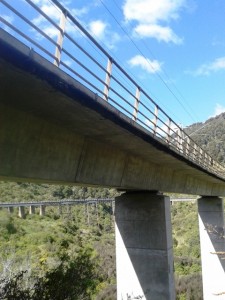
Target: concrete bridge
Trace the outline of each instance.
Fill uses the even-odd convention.
[[[0,4],[14,14],[15,25],[1,16],[0,21],[3,28],[9,28],[10,34],[0,28],[0,180],[6,180],[72,184],[112,187],[125,191],[116,201],[115,212],[116,228],[117,281],[118,299],[146,299],[161,300],[175,299],[170,211],[170,200],[162,193],[167,192],[201,195],[198,201],[202,260],[204,299],[224,299],[225,263],[218,254],[225,250],[223,204],[221,197],[225,195],[225,168],[218,163],[189,137],[94,39],[58,1],[51,0],[61,13],[59,25],[30,0],[21,1],[21,7],[26,5],[28,9],[16,10],[10,6],[10,1],[1,0]],[[56,41],[31,21],[26,13],[32,9],[42,18],[45,18],[59,33]],[[77,29],[92,45],[91,51],[80,44],[69,32],[67,24]],[[33,30],[25,32],[21,19]]]
[[[21,219],[25,217],[25,208],[28,207],[29,209],[29,214],[34,214],[35,212],[35,208],[39,208],[39,212],[40,216],[44,216],[46,207],[50,206],[51,207],[57,206],[59,211],[59,215],[63,214],[62,213],[62,209],[63,207],[67,207],[67,212],[70,212],[70,207],[76,205],[84,205],[88,207],[89,205],[93,205],[97,208],[99,204],[103,204],[106,203],[111,205],[112,213],[114,215],[115,201],[114,199],[103,198],[101,199],[75,199],[77,200],[71,199],[65,199],[57,201],[43,201],[21,202],[13,202],[15,203],[10,202],[6,202],[0,203],[0,208],[7,208],[10,214],[11,213],[13,212],[14,208],[18,208],[18,215]]]
[[[61,211],[63,206],[67,206],[67,208],[71,206],[78,205],[85,205],[85,206],[102,204],[106,203],[111,205],[112,209],[112,214],[114,214],[115,206],[115,200],[113,197],[112,199],[106,198],[102,198],[97,199],[75,199],[77,200],[69,199],[65,199],[57,201],[43,201],[21,202],[6,202],[0,203],[0,208],[7,208],[10,213],[13,212],[13,208],[18,208],[18,215],[21,219],[25,217],[25,212],[24,208],[29,206],[29,214],[34,214],[35,212],[35,208],[39,207],[39,214],[42,216],[46,215],[45,214],[45,208],[49,206],[57,206],[59,209],[59,214],[61,214]],[[194,202],[196,201],[196,198],[187,197],[185,198],[170,198],[170,201],[172,205],[177,202],[185,202],[189,201]]]

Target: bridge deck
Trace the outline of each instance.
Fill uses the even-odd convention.
[[[225,195],[225,180],[219,175],[214,174],[193,162],[164,142],[124,115],[88,89],[7,33],[0,30],[0,66],[3,71],[0,76],[0,116],[1,120],[0,133],[0,161],[1,165],[0,178],[4,180],[26,180],[40,182],[58,182],[63,183],[108,186],[124,189],[140,189],[208,195]]]

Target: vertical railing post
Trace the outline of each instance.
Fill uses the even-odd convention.
[[[154,126],[153,132],[155,136],[157,132],[157,127],[158,113],[158,108],[159,110],[158,105],[156,105],[155,108],[154,117],[155,117],[153,122]]]
[[[170,138],[171,138],[170,134],[171,126],[171,120],[169,117],[167,125],[167,141],[168,145],[170,142]]]
[[[187,135],[187,139],[186,150],[186,155],[189,156],[190,148],[190,139]]]
[[[136,121],[138,112],[138,108],[140,100],[140,87],[137,87],[136,91],[135,100],[133,115],[133,120]]]
[[[108,60],[106,74],[105,82],[104,91],[104,97],[105,101],[108,101],[109,92],[110,82],[112,71],[112,65],[113,61],[111,57],[109,57]]]
[[[208,156],[206,152],[204,152],[204,163],[205,167],[208,167]]]
[[[179,149],[182,154],[184,151],[184,132],[182,128],[180,128],[179,131],[179,137],[180,135],[179,144]]]
[[[202,163],[204,166],[203,152],[203,151],[200,147],[200,152],[199,150],[200,154],[199,158],[199,162],[202,166]]]
[[[60,28],[58,36],[56,49],[55,52],[55,56],[54,65],[58,66],[59,67],[61,59],[62,46],[63,44],[64,34],[66,22],[67,11],[63,12],[62,10],[60,20],[60,24],[59,26]]]
[[[179,149],[179,128],[176,128],[176,132],[175,143],[176,149],[180,150]]]
[[[197,146],[194,142],[194,147],[193,151],[194,161],[196,161],[196,148]]]

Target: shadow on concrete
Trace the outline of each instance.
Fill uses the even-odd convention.
[[[224,212],[223,203],[220,198],[216,197],[206,197],[198,199],[198,205],[199,217],[201,220],[205,230],[211,242],[211,244],[214,250],[210,249],[210,254],[217,255],[225,272],[225,240],[224,217]]]
[[[170,217],[170,202],[168,197],[147,192],[143,193],[138,193],[128,193],[120,197],[116,198],[115,214],[116,220],[116,243],[117,265],[117,274],[118,300],[132,300],[136,299],[149,300],[175,300],[173,269],[173,258],[172,239]]]

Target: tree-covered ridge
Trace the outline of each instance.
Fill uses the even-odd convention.
[[[190,135],[193,140],[205,150],[216,160],[221,163],[225,163],[225,113],[223,113],[213,118],[208,119],[206,122],[202,123],[196,123],[190,126],[185,129],[185,132]]]
[[[60,185],[39,184],[19,182],[20,183],[10,182],[0,182],[0,202],[20,202],[43,201],[55,201],[63,199],[74,199],[105,198],[113,198],[120,194],[114,189],[95,187],[68,186]]]

